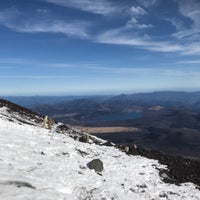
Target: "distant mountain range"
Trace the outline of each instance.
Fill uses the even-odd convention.
[[[0,98],[8,100],[25,107],[30,108],[41,105],[48,104],[54,104],[59,103],[65,101],[73,101],[73,100],[86,98],[87,99],[93,99],[97,101],[102,101],[107,99],[113,96],[109,95],[101,95],[99,96],[0,96]]]
[[[145,93],[141,93],[129,95],[124,94],[110,98],[109,101],[110,103],[119,104],[124,103],[128,104],[132,104],[144,106],[152,106],[157,105],[175,107],[183,107],[181,106],[191,107],[195,106],[200,105],[200,92],[177,92],[167,91],[163,91],[161,92]]]
[[[22,97],[21,105],[25,104],[33,105],[32,110],[54,118],[55,120],[64,122],[70,124],[84,127],[125,127],[136,128],[137,132],[119,132],[115,133],[115,128],[113,128],[113,133],[94,133],[103,139],[107,139],[119,144],[131,144],[136,143],[145,147],[173,154],[191,157],[200,158],[200,92],[164,92],[142,93],[127,95],[123,94],[115,96],[67,97],[34,97],[31,101],[31,97],[23,99]],[[15,102],[20,101],[20,97],[16,97]],[[39,103],[40,98],[43,100]],[[44,104],[41,102],[47,102]],[[113,118],[113,120],[108,119]]]
[[[82,97],[71,99],[70,98],[63,100],[64,97],[60,97],[62,101],[54,103],[54,100],[50,98],[49,101],[53,103],[46,103],[42,105],[34,106],[33,105],[32,109],[42,113],[46,114],[64,121],[72,123],[78,120],[79,123],[82,118],[85,122],[85,119],[92,119],[96,117],[100,116],[133,112],[141,112],[151,107],[158,106],[158,105],[165,108],[179,108],[197,112],[200,113],[200,92],[154,92],[152,93],[141,93],[129,95],[122,94],[117,96],[106,96]],[[68,114],[70,117],[70,122],[69,120]],[[55,100],[58,101],[59,97]]]
[[[159,92],[130,94],[130,95],[123,94],[115,96],[111,95],[107,95],[85,96],[8,96],[0,97],[6,99],[18,104],[29,108],[33,108],[37,106],[42,106],[45,104],[50,105],[48,104],[54,105],[59,104],[59,105],[63,104],[74,103],[73,101],[79,100],[84,100],[84,101],[88,100],[88,107],[93,102],[97,103],[101,103],[116,107],[121,107],[125,105],[149,106],[159,105],[163,106],[185,107],[196,110],[200,112],[200,91],[194,92],[159,91]]]

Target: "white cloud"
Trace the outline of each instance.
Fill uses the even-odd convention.
[[[69,37],[74,37],[84,39],[92,40],[92,42],[119,45],[125,45],[156,52],[176,52],[182,55],[200,55],[200,44],[199,40],[200,28],[200,3],[194,0],[191,0],[191,5],[185,0],[180,0],[183,4],[179,3],[179,10],[181,14],[191,20],[191,28],[185,28],[187,27],[180,19],[170,18],[166,19],[174,26],[175,26],[177,31],[172,35],[177,39],[169,38],[154,37],[148,34],[148,29],[156,27],[150,24],[143,23],[149,21],[144,19],[151,13],[141,6],[130,6],[126,16],[126,21],[123,26],[113,29],[105,31],[99,34],[97,32],[97,36],[88,34],[91,26],[91,23],[83,21],[69,21],[58,19],[46,10],[35,10],[34,16],[25,12],[21,13],[16,8],[11,8],[0,12],[0,24],[16,32],[31,33],[58,33],[63,34]],[[97,1],[85,0],[44,0],[52,3],[64,6],[71,7],[90,12],[106,15],[117,12],[116,6],[112,7],[112,5],[109,1],[101,0]],[[154,5],[157,1],[152,1],[148,6]],[[187,40],[182,40],[182,38],[187,38]]]
[[[97,66],[92,66],[87,68],[88,69],[98,71],[101,73],[106,73],[111,74],[131,76],[135,75],[140,76],[158,76],[181,77],[199,77],[200,75],[200,71],[198,70],[192,70],[192,71],[183,69],[185,70],[171,69],[165,68],[147,67],[138,66],[130,67],[114,67],[110,66],[105,67]]]
[[[69,23],[59,20],[53,20],[49,21],[43,21],[27,22],[19,26],[14,25],[16,24],[11,24],[8,26],[7,27],[18,32],[35,33],[43,33],[47,32],[52,33],[61,33],[65,35],[73,37],[88,38],[88,34],[86,30],[88,25],[86,23],[76,22],[69,22]]]
[[[132,6],[131,9],[131,14],[137,16],[144,15],[148,13],[144,10],[144,9],[139,6]]]
[[[200,1],[194,0],[179,0],[178,2],[179,6],[179,10],[182,15],[189,18],[189,19],[193,21],[193,26],[198,26],[199,28],[200,24]]]
[[[189,26],[181,27],[179,28],[178,32],[174,33],[173,36],[179,39],[187,39],[191,41],[192,40],[199,40],[200,36],[200,1],[194,0],[174,0],[178,3],[179,9],[180,14],[184,17],[190,20],[190,24]]]
[[[184,47],[186,48],[183,50],[186,50],[181,53],[184,55],[200,55],[200,42],[196,42],[198,43],[192,43]]]
[[[184,29],[177,32],[172,35],[173,36],[177,38],[178,39],[187,39],[191,41],[194,40],[199,39],[200,33],[200,29],[193,28],[191,29]]]
[[[198,29],[196,28],[186,29],[185,24],[181,20],[173,18],[163,18],[163,20],[168,21],[174,26],[175,26],[177,31],[172,36],[176,37],[176,40],[172,39],[169,34],[167,39],[163,37],[159,36],[160,37],[155,37],[146,33],[144,29],[155,28],[152,24],[144,24],[140,22],[140,18],[144,17],[144,15],[150,14],[136,6],[132,8],[132,13],[128,21],[125,26],[119,27],[114,29],[108,30],[98,35],[96,42],[108,44],[122,45],[131,46],[151,51],[160,52],[175,52],[181,55],[200,55],[200,42],[194,41],[195,40],[200,39],[198,35],[200,32],[200,25]],[[184,4],[184,10],[187,16],[193,16],[193,24],[196,24],[192,27],[197,27],[197,24],[200,23],[200,15],[197,21],[196,15],[200,12],[200,6],[197,12],[193,4],[193,11],[191,11],[191,7],[187,7]],[[186,40],[177,40],[178,39],[185,37],[190,35],[192,37]],[[144,30],[139,31],[139,29],[143,29]]]
[[[102,0],[44,0],[44,1],[55,4],[60,6],[69,7],[92,13],[96,14],[105,15],[111,15],[115,13],[120,12],[120,8],[115,4],[108,2],[110,1]]]
[[[126,27],[128,29],[132,28],[141,29],[146,29],[153,28],[153,25],[151,24],[145,24],[139,23],[137,19],[133,17],[127,22]]]
[[[99,35],[96,41],[97,42],[107,44],[123,45],[130,46],[156,52],[163,52],[170,53],[174,52],[178,53],[182,55],[200,55],[200,43],[195,43],[183,44],[176,42],[176,43],[172,41],[155,41],[151,40],[151,37],[147,37],[135,36],[133,34],[129,33],[130,34],[125,34],[121,29],[117,29],[115,30],[111,30],[106,32]]]
[[[46,18],[39,15],[37,15],[37,18],[31,17],[30,15],[26,15],[19,12],[18,10],[14,9],[8,9],[0,12],[0,24],[12,30],[17,32],[32,33],[59,33],[64,34],[71,37],[86,38],[90,37],[89,36],[87,31],[90,24],[91,23],[80,21],[66,21],[53,19],[46,17]]]
[[[147,8],[148,8],[156,4],[157,2],[157,0],[137,0],[138,3],[143,6]]]
[[[179,61],[175,63],[177,64],[198,64],[199,65],[200,64],[200,60],[182,60],[184,61]]]
[[[130,19],[127,21],[126,28],[131,29],[129,28],[140,29],[148,29],[153,27],[153,25],[152,24],[148,24],[140,23],[140,18],[144,17],[143,16],[148,14],[148,12],[141,7],[139,6],[132,6],[129,11]]]
[[[169,22],[175,27],[177,31],[182,31],[180,30],[186,29],[186,27],[184,23],[182,23],[184,22],[180,20],[175,18],[165,18],[167,19],[163,19]]]
[[[125,34],[124,29],[120,28],[119,29],[111,30],[108,31],[98,36],[97,41],[97,42],[102,43],[108,44],[123,45],[131,46],[148,50],[152,51],[163,52],[177,52],[182,51],[184,50],[182,46],[178,44],[173,44],[169,42],[155,41],[150,40],[147,36],[147,38],[143,37],[135,36],[131,33],[126,33]]]

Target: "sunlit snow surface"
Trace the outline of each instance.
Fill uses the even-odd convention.
[[[8,113],[6,108],[0,108],[0,199],[5,200],[15,199],[18,200],[55,200],[92,199],[96,200],[100,199],[141,200],[145,199],[150,200],[166,199],[175,200],[183,199],[190,200],[200,200],[200,191],[191,183],[183,184],[179,186],[172,184],[167,184],[162,181],[156,168],[164,168],[157,161],[138,156],[129,156],[112,147],[100,146],[94,144],[80,143],[65,135],[59,134],[42,128],[38,126],[34,126],[21,123],[17,120],[9,121],[9,119],[13,119],[13,115]],[[87,162],[97,158],[102,159],[104,166],[104,170],[101,175],[87,168]],[[27,183],[21,185],[18,183]]]

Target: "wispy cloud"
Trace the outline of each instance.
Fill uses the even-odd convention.
[[[200,42],[192,42],[190,43],[188,45],[188,43],[184,45],[183,46],[183,51],[180,53],[183,55],[192,55],[190,56],[195,55],[200,55]]]
[[[91,62],[77,62],[67,63],[56,62],[58,63],[51,62],[51,63],[39,60],[32,60],[16,58],[0,58],[0,68],[6,68],[9,66],[4,66],[5,64],[8,65],[7,64],[11,65],[8,67],[13,68],[20,68],[25,66],[27,69],[27,66],[33,67],[31,66],[38,67],[46,68],[59,69],[96,69],[100,68],[102,69],[103,64]]]
[[[134,66],[130,67],[122,66],[120,67],[103,65],[98,63],[73,63],[69,64],[65,63],[54,63],[47,66],[56,68],[60,67],[64,67],[63,68],[67,67],[82,69],[92,71],[103,74],[111,74],[129,76],[135,75],[138,76],[157,76],[178,77],[198,77],[200,76],[200,72],[198,69],[194,70],[186,69],[176,69],[170,68],[167,66],[163,67],[163,62],[160,65],[159,63],[157,67],[153,66],[146,67],[140,66]],[[185,63],[196,63],[200,62],[199,60],[193,61],[195,60],[190,60],[192,61],[185,61]],[[176,62],[176,65],[177,64],[181,64],[181,62]],[[175,64],[175,63],[170,63],[171,66],[171,64]]]
[[[200,60],[182,60],[184,61],[179,61],[175,63],[178,64],[193,64],[191,65],[198,64],[199,65],[200,64]]]
[[[132,15],[137,16],[144,15],[148,13],[141,7],[139,6],[133,6],[132,5],[131,10]]]
[[[167,18],[163,19],[171,23],[172,25],[173,26],[174,26],[177,32],[181,31],[187,28],[186,27],[186,26],[182,20],[181,22],[181,20],[174,17],[170,18]]]
[[[196,26],[196,27],[198,26],[199,28],[200,24],[199,18],[200,14],[200,2],[196,0],[180,0],[178,1],[179,7],[179,9],[182,15],[189,18],[189,19],[193,21],[193,25],[191,26]]]
[[[133,46],[134,47],[156,52],[165,52],[169,53],[171,52],[175,52],[181,55],[200,55],[200,45],[199,41],[200,37],[200,1],[190,0],[191,1],[185,0],[175,0],[179,7],[179,11],[183,17],[188,18],[191,22],[190,28],[181,18],[182,17],[176,18],[175,17],[162,19],[163,24],[165,20],[171,23],[177,30],[171,35],[170,34],[166,37],[161,36],[157,37],[145,30],[151,28],[159,28],[151,24],[147,24],[141,23],[141,19],[146,18],[151,14],[149,11],[150,7],[154,6],[159,1],[155,0],[147,1],[142,1],[138,0],[139,5],[135,5],[130,8],[130,18],[125,25],[114,29],[108,30],[103,32],[97,37],[96,42],[108,44],[121,45]],[[145,31],[140,31],[141,28]]]
[[[24,76],[18,75],[13,75],[15,76],[9,75],[2,75],[4,76],[0,76],[0,78],[5,79],[43,79],[41,80],[48,79],[70,79],[79,77],[77,76],[57,76],[41,75],[35,75],[37,76],[29,75],[22,75]]]
[[[133,17],[129,20],[128,21],[125,27],[123,27],[124,30],[137,29],[146,29],[153,28],[153,25],[152,24],[148,24],[140,23],[137,18]]]
[[[69,0],[42,0],[44,1],[55,4],[61,6],[74,8],[79,10],[88,12],[96,14],[105,15],[112,15],[112,14],[120,12],[120,7],[117,6],[117,5],[106,0]]]
[[[27,60],[16,58],[0,58],[0,63],[11,64],[22,64],[27,62]]]
[[[188,68],[188,70],[183,69],[183,70],[163,68],[164,69],[153,67],[112,67],[113,66],[105,67],[96,66],[92,66],[88,68],[90,69],[101,72],[102,73],[116,74],[120,75],[131,76],[135,75],[139,77],[142,76],[156,76],[179,77],[197,77],[197,79],[200,75],[200,71],[198,70],[191,70],[191,72]]]
[[[148,67],[140,66],[128,66],[130,67],[124,66],[109,66],[105,64],[85,62],[73,63],[47,63],[39,61],[35,61],[31,60],[29,61],[27,60],[22,63],[30,65],[34,64],[34,67],[55,68],[59,73],[59,69],[63,70],[64,69],[82,70],[91,72],[95,74],[106,74],[111,75],[115,77],[123,76],[124,77],[130,77],[134,76],[141,77],[155,77],[153,76],[164,77],[185,78],[187,79],[191,77],[196,78],[200,77],[200,70],[197,68],[189,69],[191,68],[179,68],[181,69],[174,68],[174,69],[165,64],[161,63],[154,66],[149,65]],[[72,71],[72,75],[1,75],[0,78],[3,79],[24,79],[41,80],[56,79],[54,80],[65,79],[70,79],[79,78],[80,74],[79,73],[74,75],[74,71]],[[177,65],[185,64],[183,65],[190,64],[200,64],[200,60],[185,60],[181,61],[178,61],[174,63],[169,63],[171,67],[174,64],[179,64]],[[8,60],[6,59],[0,59],[1,60]],[[10,58],[9,60],[15,60]]]
[[[177,39],[173,39],[170,35],[163,37],[161,36],[157,37],[151,34],[143,29],[156,28],[153,24],[143,24],[140,22],[140,18],[150,14],[139,6],[135,6],[131,8],[132,12],[130,12],[130,18],[127,23],[123,26],[105,31],[98,35],[95,42],[107,44],[122,45],[131,46],[137,48],[144,49],[149,51],[169,53],[171,52],[175,52],[181,55],[200,55],[200,43],[194,39],[200,39],[200,36],[196,34],[200,31],[200,23],[198,19],[198,23],[196,16],[200,12],[200,8],[198,12],[194,7],[194,14],[186,14],[189,16],[193,15],[193,24],[196,24],[195,27],[199,27],[199,29],[196,28],[186,29],[186,25],[180,20],[175,18],[165,18],[161,20],[166,21],[171,23],[176,28],[176,32],[172,36],[177,38],[180,37],[180,38],[191,35],[190,39],[185,41]],[[142,29],[145,31],[136,30],[138,29]],[[190,13],[189,11],[186,13]]]
[[[110,30],[105,32],[99,35],[96,42],[108,44],[122,45],[133,46],[135,47],[153,51],[162,52],[176,52],[183,51],[184,49],[181,45],[177,44],[173,44],[169,42],[156,41],[152,41],[149,37],[133,36],[135,35],[131,32],[132,33],[126,33],[123,28],[118,28],[120,29]]]
[[[122,18],[125,20],[124,25],[108,30],[102,30],[98,28],[94,31],[92,30],[93,25],[91,22],[80,20],[66,20],[60,18],[56,18],[56,15],[51,16],[48,9],[36,9],[37,14],[33,16],[25,12],[23,13],[14,7],[0,12],[0,24],[16,32],[31,33],[57,33],[76,38],[87,39],[96,43],[100,43],[118,45],[124,45],[156,52],[176,52],[182,55],[200,55],[200,41],[199,43],[200,35],[200,2],[193,0],[188,1],[186,0],[175,0],[179,7],[179,11],[182,17],[189,19],[191,23],[189,28],[180,18],[178,19],[174,17],[165,18],[164,20],[170,22],[176,29],[175,33],[170,34],[166,37],[161,35],[152,35],[157,31],[156,26],[151,20],[146,20],[151,13],[149,9],[157,3],[157,0],[143,1],[137,0],[138,3],[131,3],[128,9],[126,5],[126,17]],[[114,4],[114,6],[112,1],[102,0],[40,0],[59,5],[74,8],[85,11],[98,14],[105,15],[115,14],[120,11],[119,2]],[[93,35],[95,31],[97,34]]]
[[[148,15],[148,12],[141,7],[139,6],[132,6],[129,11],[130,18],[126,24],[127,25],[123,28],[130,29],[146,29],[151,28],[154,26],[151,24],[145,24],[140,22],[140,18],[144,16],[144,15]]]
[[[24,60],[23,64],[19,64],[20,68],[23,66],[32,66],[42,68],[47,70],[45,71],[49,71],[49,69],[56,69],[58,73],[61,70],[62,71],[66,69],[70,73],[74,74],[74,70],[78,70],[78,75],[81,69],[86,72],[101,74],[110,74],[118,76],[122,75],[128,77],[133,75],[138,76],[152,76],[179,77],[188,78],[192,77],[196,77],[196,78],[200,76],[200,71],[197,69],[184,68],[178,69],[169,67],[169,66],[180,65],[187,65],[191,64],[200,65],[200,60],[187,60],[179,61],[167,64],[165,63],[157,63],[156,66],[152,66],[149,62],[149,66],[128,66],[130,67],[124,66],[114,66],[96,62],[96,63],[89,62],[65,63],[50,63],[42,61],[30,60]],[[55,75],[57,76],[47,75],[31,76],[25,75],[27,76],[0,76],[0,78],[9,79],[46,79],[62,79],[77,78],[76,75],[69,76]],[[3,60],[8,60],[6,59],[0,59]],[[14,60],[10,58],[9,60]]]
[[[184,44],[177,41],[155,41],[150,38],[152,37],[146,37],[136,36],[135,37],[133,33],[125,33],[120,29],[114,29],[116,30],[111,30],[101,34],[98,36],[96,42],[107,44],[122,45],[130,46],[156,52],[163,52],[170,53],[175,52],[180,54],[181,55],[200,55],[200,42],[193,43],[188,43]]]
[[[190,25],[188,25],[184,27],[180,27],[178,31],[179,32],[174,33],[173,36],[179,39],[199,40],[200,36],[200,1],[192,0],[175,0],[177,3],[179,7],[179,10],[180,14],[189,20],[190,20]],[[183,25],[183,20],[182,23]],[[177,23],[176,24],[179,26]]]
[[[138,3],[146,8],[148,8],[154,5],[159,1],[157,0],[137,0]]]
[[[82,21],[68,21],[53,19],[50,17],[46,17],[46,18],[39,15],[38,14],[35,18],[28,15],[27,16],[23,13],[20,13],[17,9],[11,8],[13,9],[8,9],[0,12],[0,24],[12,30],[17,32],[32,33],[60,33],[66,35],[70,37],[87,38],[89,37],[88,32],[88,28],[90,25],[90,23]]]
[[[31,23],[33,22],[25,22],[27,23],[20,26],[16,26],[15,24],[11,24],[7,27],[18,32],[33,33],[43,33],[47,32],[52,33],[60,33],[69,36],[74,37],[87,38],[89,37],[87,31],[86,31],[88,24],[80,22],[69,22],[69,23],[59,20],[47,21],[38,21]]]

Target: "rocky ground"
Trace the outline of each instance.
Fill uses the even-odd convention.
[[[126,154],[133,155],[140,155],[151,159],[155,159],[159,161],[159,163],[163,164],[168,166],[168,170],[161,170],[159,174],[163,177],[165,182],[173,183],[178,184],[188,182],[192,182],[197,185],[200,186],[200,161],[189,159],[184,158],[180,156],[172,156],[162,153],[161,152],[143,148],[141,147],[137,147],[133,145],[134,146],[129,146],[129,150]],[[125,148],[123,146],[119,146],[120,150]]]

